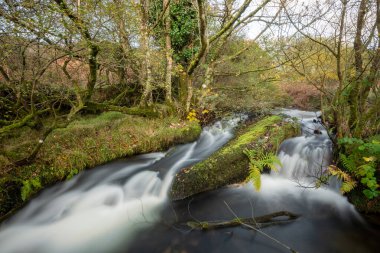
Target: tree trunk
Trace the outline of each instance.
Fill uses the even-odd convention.
[[[81,35],[84,40],[86,41],[88,50],[88,57],[89,75],[87,85],[87,93],[84,101],[89,101],[93,94],[97,79],[97,68],[98,70],[97,56],[99,52],[99,48],[90,34],[90,30],[88,26],[85,21],[81,19],[81,17],[73,12],[69,7],[65,0],[55,0],[55,1],[64,14],[72,21],[74,25]],[[80,2],[78,6],[80,6]]]
[[[358,126],[360,125],[360,116],[359,114],[362,109],[360,107],[360,100],[365,98],[359,98],[360,88],[363,84],[362,80],[363,70],[363,60],[362,56],[363,50],[362,36],[362,32],[365,21],[364,19],[365,17],[367,6],[367,0],[362,0],[359,7],[356,27],[356,31],[354,43],[354,53],[355,63],[354,61],[355,69],[355,79],[351,85],[352,87],[349,96],[348,102],[350,107],[349,126],[354,135],[360,134],[358,130]]]
[[[98,66],[97,61],[97,57],[99,50],[98,46],[92,43],[88,43],[89,55],[88,63],[89,67],[89,76],[87,84],[87,94],[85,100],[88,101],[90,100],[93,94],[97,79],[97,72]]]
[[[191,101],[193,93],[192,77],[195,70],[198,65],[199,65],[200,61],[208,51],[209,42],[207,36],[207,22],[206,17],[204,0],[197,0],[198,14],[198,23],[200,35],[201,47],[197,54],[192,60],[187,68],[186,73],[182,73],[180,79],[180,95],[183,85],[187,85],[187,91],[185,103],[185,110],[187,114],[190,109]],[[180,97],[181,104],[183,105],[183,101]]]
[[[186,108],[186,112],[187,114],[190,110],[191,102],[193,95],[193,83],[192,76],[188,76],[187,81],[188,92],[186,101],[186,105],[185,110]]]
[[[346,14],[347,10],[347,0],[342,0],[342,10],[340,16],[339,32],[338,37],[337,46],[337,51],[335,55],[336,61],[336,73],[339,81],[339,85],[337,90],[335,93],[333,103],[334,116],[335,124],[337,132],[337,138],[342,138],[345,132],[344,128],[345,128],[343,116],[344,114],[343,112],[345,107],[342,101],[342,95],[344,87],[344,78],[342,70],[342,45],[345,21]],[[345,129],[348,130],[350,129]]]
[[[165,36],[166,58],[166,66],[165,87],[165,98],[166,102],[171,103],[172,101],[172,91],[171,93],[172,85],[172,67],[173,65],[172,50],[170,33],[171,29],[170,8],[169,0],[163,0],[163,4],[164,8],[167,4],[168,5],[165,16]]]
[[[204,88],[207,88],[212,84],[214,76],[213,73],[214,75],[214,63],[212,62],[208,64],[207,63],[206,72],[205,70],[205,75]]]
[[[191,61],[187,70],[187,75],[191,76],[196,68],[199,64],[200,61],[207,52],[208,50],[209,44],[209,40],[207,37],[207,22],[204,3],[204,0],[197,0],[198,10],[198,22],[200,37],[201,47],[197,54],[192,61]]]
[[[204,81],[201,88],[202,89],[201,94],[201,95],[198,99],[197,103],[203,108],[207,107],[206,106],[206,104],[204,100],[207,93],[206,89],[208,89],[212,84],[214,80],[214,75],[215,61],[212,61],[212,62],[206,65],[205,76]]]
[[[117,10],[114,17],[117,25],[121,53],[120,56],[118,69],[119,83],[126,83],[128,78],[127,71],[130,68],[135,74],[139,73],[137,61],[136,57],[133,53],[129,37],[126,26],[126,20],[125,13],[127,10],[124,4],[124,1],[120,0],[114,0]]]
[[[366,105],[367,99],[370,93],[371,89],[374,90],[378,84],[379,80],[380,58],[380,0],[376,0],[376,25],[378,32],[377,39],[378,45],[377,43],[377,48],[373,57],[369,75],[364,81],[360,87],[358,94],[359,99],[358,104],[359,111],[358,115],[359,119],[354,132],[354,136],[358,137],[362,137],[365,130],[365,125],[368,121],[369,115],[373,113],[373,110],[366,110]],[[378,108],[374,104],[373,107]],[[376,99],[379,100],[379,98]]]
[[[0,72],[2,75],[4,79],[7,83],[11,83],[11,80],[8,74],[7,75],[7,71],[0,65]]]
[[[189,76],[185,73],[187,72],[183,72],[179,73],[179,98],[178,96],[179,102],[182,108],[186,108],[186,103],[188,96],[188,80]]]
[[[149,0],[141,0],[141,22],[140,26],[141,30],[141,43],[142,51],[144,54],[145,75],[143,81],[143,93],[140,102],[140,106],[148,105],[152,103],[152,88],[153,90],[152,83],[152,70],[150,58],[151,58],[151,53],[149,45],[149,41],[148,20]]]

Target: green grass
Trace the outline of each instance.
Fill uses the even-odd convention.
[[[2,137],[0,149],[0,171],[2,175],[0,182],[0,215],[4,214],[32,196],[41,189],[56,182],[68,179],[83,170],[119,158],[137,154],[164,150],[175,144],[193,141],[199,136],[201,129],[196,122],[183,122],[175,117],[168,117],[164,119],[151,119],[123,114],[118,112],[108,112],[97,116],[87,116],[74,121],[66,128],[54,130],[45,141],[34,163],[28,166],[12,168],[9,172],[7,166],[12,162],[27,156],[38,141],[41,133],[26,127],[11,135]]]

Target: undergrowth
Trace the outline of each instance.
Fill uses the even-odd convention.
[[[354,178],[362,188],[362,192],[368,199],[372,199],[379,196],[380,192],[378,189],[379,187],[378,181],[376,177],[376,170],[379,166],[380,152],[380,141],[376,140],[365,140],[354,138],[343,138],[339,140],[339,142],[343,149],[339,156],[339,160],[342,168]]]
[[[175,117],[168,117],[164,119],[151,119],[127,115],[117,112],[107,112],[97,116],[86,116],[73,121],[67,128],[54,130],[45,141],[33,164],[26,166],[12,168],[11,163],[27,156],[39,140],[41,132],[26,127],[18,130],[17,134],[1,138],[0,154],[0,215],[4,214],[16,205],[28,199],[41,189],[56,182],[69,179],[83,170],[118,158],[137,154],[164,150],[174,144],[190,142],[196,139],[200,133],[201,129],[197,122],[182,121]]]

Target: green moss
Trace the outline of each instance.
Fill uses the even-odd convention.
[[[10,163],[27,156],[33,146],[38,142],[40,134],[34,130],[26,129],[16,135],[3,138],[0,150],[3,155],[0,156],[0,170],[2,177],[0,184],[0,215],[4,214],[16,206],[27,200],[41,189],[56,182],[68,179],[83,170],[119,158],[137,154],[164,150],[173,145],[193,141],[198,137],[202,129],[196,122],[184,122],[175,117],[168,117],[164,119],[151,119],[123,114],[119,112],[108,112],[97,116],[87,116],[74,121],[67,128],[54,130],[45,141],[34,163],[27,166],[8,169]],[[22,152],[23,156],[10,155]],[[40,182],[38,186],[36,179]]]
[[[36,192],[40,190],[42,187],[39,177],[31,179],[23,181],[23,185],[21,189],[21,197],[24,202],[27,199]]]
[[[281,117],[277,116],[270,116],[263,119],[247,128],[246,132],[242,134],[237,138],[232,141],[228,146],[224,148],[220,151],[222,155],[227,154],[233,151],[233,150],[240,149],[242,145],[243,146],[249,144],[262,136],[267,132],[268,128],[282,121]]]
[[[186,168],[177,174],[173,182],[171,193],[172,199],[182,199],[201,192],[218,188],[229,184],[243,181],[247,178],[249,165],[248,160],[242,151],[246,148],[254,149],[260,149],[266,152],[275,152],[282,141],[287,138],[297,135],[299,132],[299,127],[296,127],[290,123],[283,122],[281,117],[277,116],[269,116],[243,129],[236,137],[220,150],[216,152],[207,159],[197,164],[190,168]]]

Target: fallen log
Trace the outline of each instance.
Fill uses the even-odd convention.
[[[149,108],[129,107],[117,106],[104,103],[88,102],[87,101],[85,108],[85,109],[89,110],[102,111],[116,111],[131,115],[134,115],[146,117],[158,117],[160,113]]]
[[[297,251],[289,246],[262,231],[261,228],[266,226],[275,225],[286,223],[296,219],[300,216],[291,212],[283,211],[277,212],[262,216],[250,218],[240,218],[236,216],[236,218],[232,220],[226,221],[190,221],[186,223],[189,227],[193,229],[204,230],[209,230],[223,228],[240,226],[247,229],[253,230],[259,233],[285,248],[293,253],[297,253]]]
[[[252,226],[256,228],[260,228],[267,225],[276,225],[288,222],[296,219],[300,216],[291,212],[283,211],[273,213],[262,216],[246,218],[236,218],[232,220],[222,221],[189,221],[185,224],[193,229],[204,230],[208,230],[240,226],[248,225]]]
[[[269,116],[245,127],[238,133],[236,137],[205,160],[194,165],[189,168],[185,168],[178,172],[174,178],[171,189],[169,193],[171,199],[174,200],[184,199],[199,193],[217,189],[230,184],[244,182],[249,175],[249,159],[243,152],[246,148],[253,149],[267,153],[276,151],[280,143],[285,139],[298,135],[299,128],[288,122],[283,122],[282,118],[278,116]]]
[[[36,116],[44,113],[50,110],[51,109],[46,109],[33,113],[29,114],[22,119],[14,122],[5,126],[1,128],[0,129],[0,134],[3,134],[9,132],[14,129],[22,127],[25,125]]]

